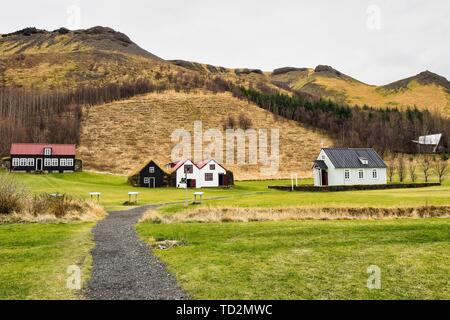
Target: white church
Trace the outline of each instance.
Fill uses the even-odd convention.
[[[373,148],[323,148],[313,166],[314,172],[314,186],[341,186],[364,185],[380,185],[387,184],[387,166],[383,160]]]

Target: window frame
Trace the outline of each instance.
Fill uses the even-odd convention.
[[[68,158],[66,159],[67,167],[73,167],[74,165],[74,159],[72,158]]]
[[[216,170],[216,166],[214,163],[212,164],[209,165],[209,170]]]
[[[33,158],[28,158],[27,161],[27,166],[32,167],[35,165],[35,159]]]
[[[60,166],[63,167],[67,167],[67,159],[63,158],[61,158],[60,161]]]
[[[214,181],[214,177],[213,173],[207,172],[204,177],[205,179],[205,181],[210,182]],[[209,177],[211,178],[208,178]]]
[[[45,147],[44,150],[44,155],[47,156],[51,156],[52,154],[52,148],[50,147]]]
[[[53,159],[49,158],[46,158],[45,157],[43,166],[46,167],[50,167],[52,166],[52,162],[51,160]]]
[[[378,178],[378,173],[377,169],[373,169],[372,172],[372,179],[377,180]]]
[[[59,165],[59,159],[57,158],[51,158],[51,166],[54,167],[58,167]]]
[[[358,176],[359,180],[364,180],[364,170],[360,169],[358,172]]]
[[[193,165],[191,164],[186,164],[182,167],[184,167],[184,173],[187,174],[193,174],[194,170]],[[189,168],[191,170],[186,170]]]
[[[20,158],[13,158],[12,161],[12,166],[15,167],[21,166],[20,165]]]
[[[350,170],[344,170],[344,180],[350,180]]]
[[[154,166],[150,166],[149,169],[149,173],[155,173],[155,167]]]

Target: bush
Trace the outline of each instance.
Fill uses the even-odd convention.
[[[16,212],[21,212],[25,208],[28,197],[28,192],[25,187],[25,186],[17,182],[8,174],[0,174],[0,213],[5,214],[10,214]]]

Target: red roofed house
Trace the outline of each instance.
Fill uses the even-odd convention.
[[[75,172],[75,156],[76,148],[74,144],[52,144],[30,143],[14,143],[11,145],[10,156],[10,170],[13,171],[30,172],[35,171],[58,172]]]
[[[228,171],[220,164],[212,159],[205,160],[196,164],[189,160],[184,160],[170,164],[171,178],[171,185],[180,188],[186,188],[186,184],[190,188],[219,187],[227,186],[233,183],[232,173]]]

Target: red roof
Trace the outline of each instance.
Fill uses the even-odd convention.
[[[44,155],[44,148],[52,148],[52,155],[75,156],[76,148],[75,144],[47,144],[35,143],[37,144],[31,143],[12,143],[10,153],[12,155]]]

